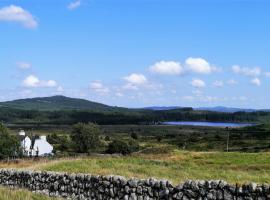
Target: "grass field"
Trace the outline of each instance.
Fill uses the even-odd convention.
[[[55,198],[46,197],[46,196],[33,193],[30,192],[25,190],[16,190],[5,188],[0,188],[0,200],[58,200]]]
[[[254,182],[261,183],[265,182],[270,183],[270,153],[232,153],[210,152],[192,152],[175,150],[169,153],[160,154],[148,153],[127,156],[93,156],[84,158],[70,159],[64,159],[48,161],[25,161],[15,164],[0,164],[0,167],[5,168],[19,168],[74,173],[86,173],[98,175],[119,175],[127,177],[146,178],[153,177],[159,179],[167,179],[172,181],[175,185],[188,179],[205,179],[209,180],[216,179],[222,179],[233,184],[237,183]]]
[[[158,126],[130,125],[120,126],[115,125],[113,126],[101,126],[103,133],[102,137],[109,136],[112,142],[114,138],[120,138],[127,141],[130,137],[130,133],[135,133],[139,136],[138,140],[142,151],[129,156],[93,156],[73,159],[67,158],[48,160],[24,160],[17,163],[0,163],[0,168],[17,168],[75,173],[86,173],[98,175],[121,175],[127,177],[148,178],[153,177],[159,179],[167,179],[177,184],[188,179],[222,179],[233,184],[237,183],[254,182],[261,183],[265,182],[270,183],[270,126],[258,126],[227,130],[223,128],[167,126]],[[230,150],[236,152],[225,153],[228,131],[230,134],[230,140],[229,144]],[[70,134],[64,130],[59,134]],[[46,133],[46,130],[42,130],[42,134]],[[50,133],[55,132],[52,129]]]

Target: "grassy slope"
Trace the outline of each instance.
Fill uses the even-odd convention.
[[[5,188],[0,188],[0,200],[56,200],[56,198],[52,198],[37,194],[35,194],[25,190],[16,190]]]
[[[63,171],[71,173],[86,173],[102,175],[110,175],[108,174],[121,175],[127,177],[147,178],[152,177],[159,179],[167,179],[176,184],[189,179],[222,179],[231,183],[257,182],[259,183],[270,182],[270,153],[200,153],[175,151],[173,153],[161,154],[144,154],[122,157],[94,157],[71,160],[61,160],[45,163],[35,164],[29,167],[36,170]]]
[[[4,102],[0,102],[0,106],[1,106],[20,109],[27,110],[40,110],[44,111],[61,110],[82,110],[103,111],[109,111],[118,110],[116,109],[118,108],[109,106],[99,103],[86,100],[83,99],[71,98],[63,96],[54,96],[50,97],[37,98],[25,99],[21,99],[12,101]]]

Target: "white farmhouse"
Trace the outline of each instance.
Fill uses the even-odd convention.
[[[32,152],[32,143],[31,139],[27,136],[26,135],[24,131],[22,129],[19,133],[20,143],[21,141],[21,146],[23,151],[23,155],[26,156],[30,156]]]
[[[23,130],[22,129],[19,133],[19,137],[21,142],[21,146],[23,151],[23,155],[28,157],[33,156],[44,156],[53,155],[53,146],[47,142],[46,137],[47,136],[33,137],[32,141],[28,136],[27,137]]]
[[[32,149],[34,154],[33,155],[43,156],[52,155],[53,153],[53,146],[47,142],[46,137],[47,136],[40,136],[40,137],[36,139],[33,141],[33,145]]]

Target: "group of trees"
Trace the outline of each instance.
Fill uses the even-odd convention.
[[[20,143],[18,139],[19,138],[17,138],[9,133],[8,129],[2,124],[0,122],[0,159],[4,159],[12,157],[16,157],[21,155]]]
[[[162,111],[142,110],[134,110],[130,109],[125,110],[102,112],[82,110],[72,110],[50,111],[26,110],[16,109],[12,108],[0,107],[0,121],[3,121],[7,123],[14,123],[53,124],[75,124],[81,122],[86,123],[93,122],[99,124],[147,124],[155,122],[170,121],[190,121],[194,120],[199,121],[228,121],[232,122],[249,121],[255,121],[262,117],[270,115],[270,113],[264,112],[254,112],[248,113],[244,112],[228,113],[224,113],[205,111],[198,111],[190,109],[179,109]]]
[[[106,153],[115,154],[113,153],[129,154],[139,150],[139,143],[135,140],[139,139],[137,134],[131,134],[131,138],[127,140],[112,139],[107,136],[103,139],[102,136],[102,132],[98,125],[93,123],[77,123],[73,127],[68,137],[67,134],[58,134],[54,133],[48,136],[48,140],[58,151],[63,152],[89,153],[98,152],[99,150],[104,148],[104,142],[108,143],[107,147],[105,151]]]

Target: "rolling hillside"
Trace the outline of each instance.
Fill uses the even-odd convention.
[[[114,107],[90,101],[83,99],[72,98],[63,96],[51,96],[53,97],[32,98],[15,100],[13,101],[1,102],[0,105],[1,107],[5,107],[17,109],[30,110],[50,111],[61,110],[84,110],[95,111],[100,112],[125,110],[124,108]]]

